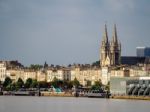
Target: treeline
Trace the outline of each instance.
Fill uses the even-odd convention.
[[[49,88],[53,87],[56,88],[60,88],[64,90],[68,89],[72,89],[73,85],[74,86],[78,87],[81,86],[79,82],[76,78],[72,81],[63,80],[59,80],[56,78],[54,78],[52,82],[45,82],[47,81],[38,82],[37,80],[29,78],[28,78],[25,83],[20,77],[17,81],[18,82],[14,82],[8,77],[6,77],[4,82],[0,84],[2,89],[5,91],[16,91],[22,88],[26,89],[31,88]]]
[[[48,65],[46,61],[45,62],[43,65],[39,64],[32,64],[28,66],[25,66],[20,63],[17,61],[9,61],[7,62],[6,60],[6,63],[7,69],[18,68],[23,68],[36,70],[45,69],[49,67],[50,67],[60,68],[61,66],[59,65],[55,65],[51,64],[52,65]],[[69,65],[65,67],[79,66],[87,67],[91,66],[95,66],[100,67],[100,61],[96,61],[91,64],[80,64],[76,63],[72,64],[67,64]]]
[[[20,77],[16,82],[14,82],[8,77],[6,77],[4,82],[2,84],[0,81],[1,89],[4,91],[17,91],[21,89],[22,88],[26,89],[33,88],[50,88],[52,87],[57,88],[61,88],[63,90],[70,90],[74,87],[82,87],[82,86],[79,81],[75,78],[73,81],[61,80],[60,80],[55,77],[52,82],[48,82],[44,81],[42,82],[38,82],[37,80],[29,78],[28,78],[25,83]],[[103,89],[108,90],[109,90],[109,84],[106,86],[103,85],[100,80],[99,81],[95,81],[95,84],[93,85],[92,86],[90,81],[87,81],[87,85],[86,86],[91,88],[91,90],[99,90],[103,88]]]

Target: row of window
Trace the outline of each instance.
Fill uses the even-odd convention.
[[[5,69],[0,69],[0,72],[5,72]]]
[[[1,74],[0,77],[1,78],[5,78],[5,74]]]

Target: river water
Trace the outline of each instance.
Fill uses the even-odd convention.
[[[136,100],[127,100],[109,99],[91,98],[83,98],[65,97],[41,97],[23,96],[0,96],[0,112],[150,112],[150,101]]]

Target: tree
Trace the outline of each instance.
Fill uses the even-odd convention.
[[[41,69],[43,66],[42,65],[34,64],[36,65],[32,64],[30,65],[30,69],[37,70]]]
[[[100,90],[103,85],[102,84],[101,80],[97,81],[95,81],[95,84],[90,88],[93,90]]]
[[[16,83],[16,85],[18,89],[23,87],[24,85],[24,83],[22,79],[20,77]]]
[[[64,79],[63,84],[64,89],[70,89],[74,86],[73,85],[72,81],[65,80]]]
[[[12,79],[11,81],[10,77],[6,77],[4,83],[3,82],[3,87],[6,87],[12,83]]]
[[[100,61],[95,61],[97,62],[93,62],[92,65],[92,66],[96,66],[99,67],[100,65]]]
[[[30,88],[32,84],[33,80],[30,78],[29,77],[26,81],[25,86],[26,88]]]
[[[36,79],[35,79],[33,80],[32,81],[31,87],[33,88],[36,88],[38,85],[38,83]]]
[[[102,83],[100,79],[99,81],[95,81],[95,85],[98,86],[102,86]]]
[[[105,84],[105,89],[106,91],[110,91],[110,80],[106,86]]]
[[[16,85],[16,83],[12,83],[10,86],[10,90],[12,91],[17,90]]]
[[[46,81],[43,81],[39,82],[39,87],[42,88],[47,88],[48,87],[48,83]]]
[[[51,85],[55,87],[55,88],[59,87],[58,81],[59,81],[55,76],[51,84],[53,84]]]
[[[72,83],[74,83],[72,84],[77,87],[81,84],[80,83],[77,79],[78,78],[75,78]]]

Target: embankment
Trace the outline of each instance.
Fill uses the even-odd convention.
[[[149,100],[150,102],[150,96],[111,96],[112,99],[127,99],[140,100]]]

